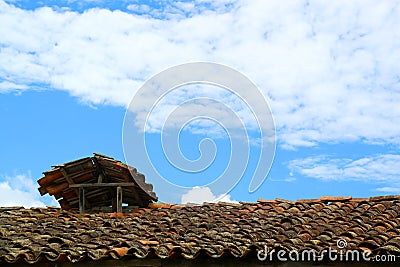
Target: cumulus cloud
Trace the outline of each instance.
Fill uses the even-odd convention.
[[[288,163],[288,167],[293,174],[300,174],[312,178],[323,180],[334,180],[351,181],[349,180],[364,182],[373,181],[389,183],[393,184],[394,183],[400,184],[400,179],[399,175],[400,171],[400,155],[391,154],[375,155],[358,159],[337,159],[326,156],[319,156],[293,160]],[[390,191],[387,186],[379,189],[379,191]]]
[[[0,200],[0,206],[24,206],[25,208],[34,207],[46,207],[45,203],[40,200],[40,195],[37,189],[36,185],[30,177],[29,173],[25,174],[20,174],[13,176],[7,176],[1,177],[3,181],[0,184],[1,197]],[[53,199],[53,205],[56,205]]]
[[[279,144],[286,149],[316,145],[321,142],[360,141],[379,144],[400,143],[400,127],[392,127],[400,122],[400,72],[398,66],[400,59],[400,16],[400,6],[394,1],[366,1],[362,3],[339,1],[325,3],[317,1],[293,1],[283,5],[278,1],[261,1],[218,1],[217,5],[208,1],[199,1],[167,5],[153,13],[145,6],[131,5],[127,9],[144,14],[134,14],[117,10],[113,11],[99,8],[87,10],[83,13],[55,10],[47,7],[28,11],[0,1],[0,78],[0,91],[23,90],[30,86],[40,84],[67,92],[90,104],[108,104],[126,106],[135,92],[146,79],[169,66],[191,61],[213,61],[229,65],[247,74],[263,91],[270,102],[277,126]]]
[[[192,203],[201,204],[205,202],[211,202],[215,203],[220,202],[226,202],[239,203],[236,201],[231,199],[230,195],[228,194],[223,194],[219,196],[215,196],[209,187],[203,187],[195,186],[186,193],[182,195],[181,199],[181,203],[185,204],[186,203]]]

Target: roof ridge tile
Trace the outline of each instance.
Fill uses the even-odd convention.
[[[400,200],[400,195],[389,195],[387,196],[377,196],[371,197],[370,196],[369,201],[374,201],[391,200]]]
[[[326,202],[339,202],[348,201],[352,199],[352,196],[321,196],[320,199],[321,201]]]

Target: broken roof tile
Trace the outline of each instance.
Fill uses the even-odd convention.
[[[62,209],[69,210],[79,208],[79,190],[76,186],[85,186],[85,210],[97,211],[108,209],[112,203],[113,194],[109,189],[111,188],[99,187],[108,185],[111,186],[124,184],[122,188],[122,200],[130,206],[139,206],[144,207],[153,201],[157,201],[157,197],[153,190],[153,186],[145,182],[145,177],[134,168],[112,158],[95,152],[93,157],[88,157],[69,162],[64,164],[53,166],[51,170],[43,172],[44,177],[38,180],[39,187],[38,189],[41,195],[48,194],[53,195],[59,202]]]

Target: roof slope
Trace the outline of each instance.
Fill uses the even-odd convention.
[[[279,199],[273,200],[260,200],[256,203],[248,203],[234,204],[226,203],[195,205],[150,204],[149,208],[141,208],[128,215],[114,213],[88,214],[78,214],[55,208],[0,208],[0,263],[51,261],[77,262],[91,260],[142,258],[167,258],[182,257],[188,259],[211,257],[255,257],[257,251],[266,245],[270,248],[281,249],[286,251],[312,249],[318,252],[328,248],[337,249],[337,239],[342,238],[347,241],[347,249],[355,249],[361,251],[371,251],[373,255],[384,254],[400,255],[400,196],[388,196],[365,199],[339,198],[328,197],[312,200],[301,200],[294,202]]]
[[[39,192],[43,195],[47,193],[54,196],[59,202],[61,207],[66,210],[79,208],[79,192],[78,188],[72,188],[71,185],[93,183],[132,183],[133,187],[123,187],[123,201],[129,205],[143,206],[147,206],[149,202],[157,200],[157,196],[153,191],[153,185],[145,183],[145,177],[134,168],[127,165],[110,157],[95,153],[93,157],[87,157],[60,165],[55,166],[50,170],[43,173],[44,177],[38,180],[39,188]],[[110,206],[114,192],[108,188],[85,188],[86,204],[90,204],[92,209],[99,207]]]

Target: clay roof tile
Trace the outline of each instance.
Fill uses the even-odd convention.
[[[40,261],[64,261],[75,262],[86,260],[120,259],[128,257],[141,258],[153,257],[162,259],[177,257],[192,259],[199,257],[246,257],[265,244],[270,248],[290,250],[314,249],[319,252],[330,247],[334,248],[339,238],[345,238],[350,249],[369,250],[373,253],[396,253],[400,252],[399,237],[400,218],[398,216],[400,207],[398,199],[392,196],[391,198],[379,198],[359,200],[344,198],[321,198],[316,201],[285,201],[279,199],[234,205],[223,203],[209,203],[202,205],[175,205],[162,203],[151,205],[147,208],[141,208],[130,214],[104,213],[81,215],[71,211],[64,211],[58,208],[25,209],[20,207],[0,209],[0,262],[12,263],[21,262],[35,262],[38,255],[43,255]]]

